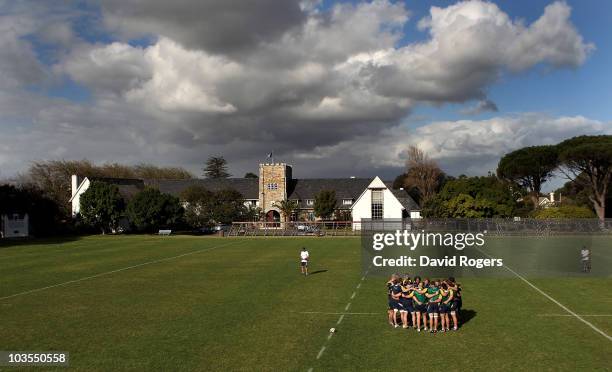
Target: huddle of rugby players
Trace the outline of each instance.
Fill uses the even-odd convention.
[[[405,329],[409,328],[409,319],[413,328],[421,333],[421,322],[426,332],[429,328],[430,333],[440,332],[446,332],[451,330],[451,319],[452,321],[452,330],[457,331],[459,313],[462,305],[461,296],[461,286],[452,276],[445,280],[435,280],[431,281],[427,278],[423,280],[418,276],[413,279],[407,276],[402,277],[394,273],[387,284],[389,308],[388,313],[388,320],[390,325],[397,328],[401,326]],[[398,322],[398,314],[400,319]]]

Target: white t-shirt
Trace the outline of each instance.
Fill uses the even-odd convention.
[[[303,262],[307,262],[309,257],[309,255],[308,251],[301,251],[300,255],[302,263]]]
[[[582,249],[581,252],[582,261],[585,261],[589,260],[589,250],[587,249]]]

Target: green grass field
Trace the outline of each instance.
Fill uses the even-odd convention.
[[[387,325],[385,278],[367,277],[362,280],[359,238],[231,238],[132,236],[85,237],[68,241],[32,241],[0,248],[0,350],[68,350],[71,370],[176,370],[333,371],[422,369],[426,370],[608,370],[612,368],[612,341],[569,313],[518,278],[461,279],[467,321],[458,332],[434,335],[392,328]],[[566,279],[529,281],[608,336],[612,335],[612,279]],[[297,257],[301,246],[307,246],[312,256],[311,272],[318,272],[306,278],[298,274]],[[329,328],[336,327],[338,331],[330,337]]]

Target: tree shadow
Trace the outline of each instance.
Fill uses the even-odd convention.
[[[42,245],[53,245],[62,244],[79,240],[83,237],[81,236],[73,235],[71,236],[48,237],[42,238],[29,237],[25,238],[6,238],[0,239],[0,249],[23,246]]]
[[[327,269],[323,270],[319,270],[309,273],[309,275],[313,275],[321,273],[324,273],[328,271]]]

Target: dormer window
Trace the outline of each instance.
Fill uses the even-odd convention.
[[[306,199],[306,205],[309,206],[313,206],[314,204],[314,199]]]
[[[353,204],[353,199],[343,199],[342,201],[342,205],[347,206],[349,206]]]

